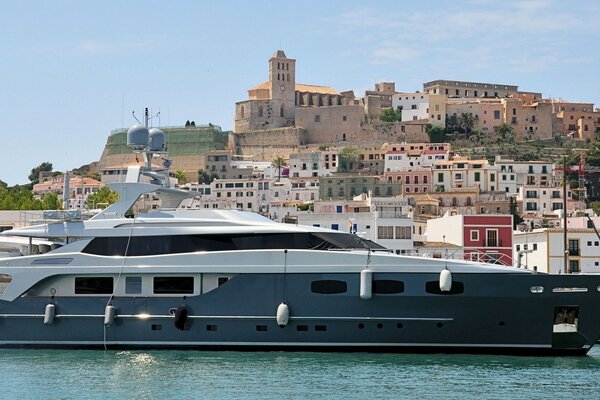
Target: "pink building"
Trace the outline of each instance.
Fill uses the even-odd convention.
[[[464,249],[464,258],[475,261],[494,262],[506,265],[513,265],[512,255],[513,229],[513,220],[512,215],[451,215],[447,212],[442,218],[428,220],[426,233],[428,242],[445,242],[460,246]]]

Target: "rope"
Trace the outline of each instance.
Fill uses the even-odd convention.
[[[124,254],[116,281],[113,286],[113,290],[106,304],[105,309],[109,306],[114,298],[116,289],[120,280],[124,267],[125,262],[128,254],[131,241],[132,234],[133,228],[135,224],[136,218],[136,214],[134,214],[133,220],[131,224],[129,233],[126,245]],[[107,351],[106,338],[106,332],[107,326],[103,324],[104,329],[103,342],[104,350]]]

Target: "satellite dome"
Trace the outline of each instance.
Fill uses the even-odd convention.
[[[149,137],[149,132],[147,128],[143,126],[139,125],[133,125],[128,129],[127,136],[127,145],[133,150],[143,150],[148,147]]]
[[[149,139],[148,143],[150,151],[156,152],[165,150],[165,135],[163,131],[157,128],[153,128],[149,130]]]

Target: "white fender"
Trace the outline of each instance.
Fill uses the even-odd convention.
[[[47,304],[45,308],[44,319],[44,323],[45,325],[49,325],[53,324],[55,316],[55,305],[53,304]]]
[[[452,287],[452,276],[450,271],[446,268],[440,272],[439,283],[441,292],[442,291],[450,291]]]
[[[111,305],[107,305],[105,308],[104,323],[105,326],[109,326],[113,324],[116,314],[117,308]]]
[[[276,317],[277,323],[280,327],[284,327],[288,324],[289,320],[289,309],[288,305],[282,302],[278,307],[277,310]]]
[[[372,296],[372,271],[366,269],[361,271],[360,276],[360,298],[364,300],[369,300]]]

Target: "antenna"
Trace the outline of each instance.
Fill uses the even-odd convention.
[[[135,112],[133,109],[132,114],[133,118],[141,125],[142,125],[141,121],[139,121],[139,119],[135,116]]]

